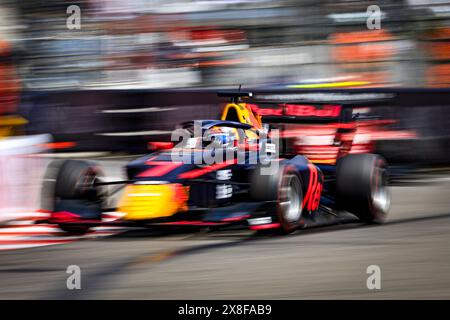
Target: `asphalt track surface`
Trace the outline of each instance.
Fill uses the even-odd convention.
[[[393,195],[391,212],[387,223],[381,226],[368,226],[357,223],[348,223],[298,231],[288,236],[255,236],[251,231],[241,230],[214,232],[199,231],[162,233],[144,230],[114,232],[101,237],[87,237],[50,246],[4,251],[0,251],[0,299],[402,299],[450,299],[450,180],[444,179],[423,184],[392,187]],[[81,290],[68,290],[66,286],[67,275],[66,270],[70,264],[81,267]],[[381,290],[368,290],[366,286],[367,275],[366,270],[369,265],[378,265],[381,269]]]

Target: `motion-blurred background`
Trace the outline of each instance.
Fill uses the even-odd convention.
[[[30,89],[107,88],[166,88],[227,86],[241,83],[247,86],[274,85],[278,86],[315,84],[325,82],[340,85],[372,87],[400,86],[445,87],[450,85],[450,46],[448,42],[450,35],[450,2],[445,0],[354,1],[306,0],[147,0],[23,1],[4,0],[0,6],[2,52],[5,57],[12,49],[20,52],[15,63],[23,87]],[[81,22],[79,29],[69,29],[67,25],[73,23],[66,10],[71,4],[79,7]],[[375,14],[370,5],[378,5],[380,19],[379,29],[369,29],[367,20]]]

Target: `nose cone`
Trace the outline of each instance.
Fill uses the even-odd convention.
[[[126,186],[124,194],[119,204],[119,211],[125,213],[124,220],[143,220],[167,217],[171,216],[178,212],[187,210],[188,191],[187,188],[179,184],[172,184],[156,185],[135,184]]]

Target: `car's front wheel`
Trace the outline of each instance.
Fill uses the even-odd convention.
[[[97,184],[100,180],[100,172],[96,165],[88,161],[76,160],[67,160],[65,161],[60,161],[50,164],[45,175],[46,179],[43,186],[43,205],[50,209],[52,213],[50,220],[59,225],[62,230],[72,233],[84,233],[88,231],[91,225],[95,225],[96,222],[100,223],[104,198],[104,189]],[[89,224],[84,223],[88,220]]]

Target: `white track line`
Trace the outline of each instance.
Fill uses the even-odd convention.
[[[5,250],[11,250],[53,245],[71,242],[84,239],[91,239],[113,235],[122,232],[125,228],[118,226],[101,226],[93,228],[90,232],[84,235],[69,235],[60,229],[56,225],[46,224],[35,224],[36,220],[48,218],[48,213],[35,212],[37,213],[23,213],[16,216],[17,220],[10,221],[0,226],[0,251]],[[116,212],[107,212],[101,220],[109,222],[114,221],[122,217],[124,213]]]

